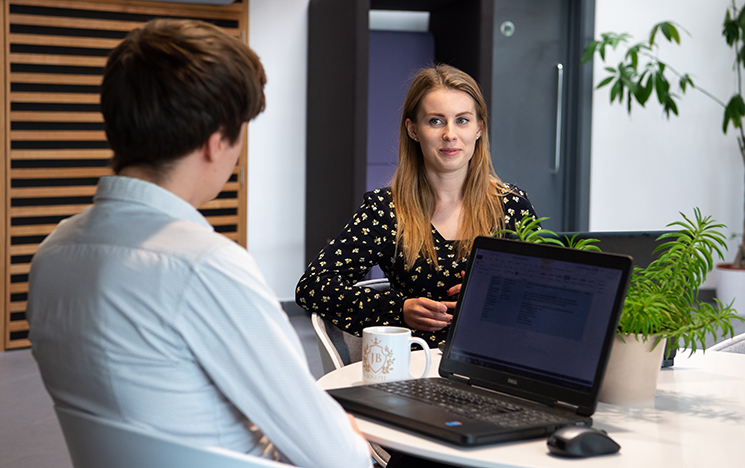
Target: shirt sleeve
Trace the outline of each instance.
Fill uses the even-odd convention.
[[[403,304],[406,298],[402,293],[395,290],[379,291],[353,285],[362,279],[373,266],[381,262],[393,260],[395,253],[395,213],[390,195],[379,189],[365,195],[364,202],[341,232],[326,246],[310,264],[299,281],[296,290],[296,303],[309,311],[318,313],[345,331],[361,336],[363,327],[378,325],[406,326],[403,321]]]
[[[198,265],[183,303],[188,312],[181,315],[180,330],[199,364],[225,397],[257,427],[281,453],[297,466],[338,468],[371,467],[369,449],[363,438],[354,432],[344,410],[315,381],[309,370],[301,344],[287,317],[261,275],[253,259],[246,251],[231,244],[220,247]]]

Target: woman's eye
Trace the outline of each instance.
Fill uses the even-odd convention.
[[[440,125],[442,124],[442,120],[438,118],[433,118],[429,120],[431,126],[432,125]]]
[[[458,124],[465,124],[469,122],[470,121],[466,118],[458,118],[457,121]]]

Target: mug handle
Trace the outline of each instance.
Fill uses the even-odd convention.
[[[415,378],[419,378],[427,376],[429,372],[431,363],[430,349],[426,342],[422,338],[416,337],[411,337],[409,340],[409,345],[416,343],[420,345],[425,351],[426,362],[426,366],[424,371],[422,375],[418,377],[411,377]]]

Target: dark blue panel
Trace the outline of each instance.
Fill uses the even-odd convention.
[[[398,137],[402,106],[411,77],[419,69],[434,63],[434,38],[431,33],[387,31],[370,31],[369,71],[368,130],[367,152],[368,164],[367,190],[384,186],[389,183],[392,170],[388,171],[389,167],[396,168]],[[371,163],[382,167],[372,168]]]
[[[380,164],[368,162],[367,169],[367,184],[368,190],[382,187],[389,186],[396,169],[395,158],[391,163]]]

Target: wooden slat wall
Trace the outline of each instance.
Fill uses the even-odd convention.
[[[81,1],[75,0],[3,0],[0,61],[5,67],[0,83],[3,89],[0,122],[0,139],[3,143],[4,163],[0,171],[5,202],[0,205],[5,234],[0,251],[3,261],[3,282],[0,288],[3,297],[4,313],[0,325],[5,349],[28,347],[28,323],[25,318],[30,261],[39,244],[54,228],[59,221],[80,211],[90,204],[99,176],[112,173],[107,164],[111,154],[103,129],[103,120],[99,110],[99,87],[107,55],[130,30],[155,17],[198,18],[214,23],[246,41],[248,0],[239,0],[227,6],[116,0]],[[246,246],[246,188],[244,183],[247,158],[245,148],[232,177],[217,198],[199,208],[218,231]]]

